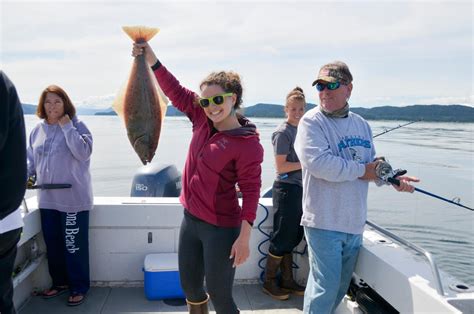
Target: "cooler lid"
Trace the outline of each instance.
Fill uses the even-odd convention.
[[[163,271],[178,271],[178,253],[159,253],[157,254],[150,254],[146,255],[144,263],[144,270],[152,272]]]

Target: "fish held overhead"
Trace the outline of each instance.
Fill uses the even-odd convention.
[[[128,137],[133,148],[144,165],[152,161],[158,145],[162,125],[166,112],[168,100],[164,95],[145,59],[144,55],[140,55],[134,59],[130,75],[125,89],[121,92],[114,102],[113,107],[117,114],[123,118],[125,122]],[[141,26],[124,26],[123,29],[134,42],[146,42],[159,32],[159,28],[152,28]]]

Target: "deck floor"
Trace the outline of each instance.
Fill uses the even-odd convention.
[[[104,288],[92,287],[88,294],[87,298],[83,304],[76,307],[71,307],[67,306],[67,294],[62,295],[52,299],[45,300],[38,296],[33,297],[20,309],[19,314],[50,314],[59,313],[63,314],[74,313],[99,313],[103,314],[108,313],[138,313],[142,314],[151,313],[188,313],[187,309],[185,305],[175,306],[168,305],[161,301],[150,301],[146,299],[143,287],[133,288]],[[291,314],[302,313],[303,301],[303,297],[299,296],[291,295],[289,300],[283,301],[274,300],[262,292],[261,285],[254,284],[252,285],[236,285],[233,292],[235,301],[241,311],[242,314],[256,313],[261,314],[279,313]],[[212,304],[210,304],[211,313],[215,313]]]

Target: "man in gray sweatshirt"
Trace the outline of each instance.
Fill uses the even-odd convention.
[[[319,93],[320,106],[308,111],[303,117],[299,125],[295,143],[295,149],[302,166],[303,184],[303,214],[301,222],[304,228],[309,250],[310,272],[304,298],[304,313],[333,313],[347,291],[354,268],[361,243],[367,212],[367,202],[368,182],[378,180],[375,169],[377,164],[370,126],[362,117],[349,111],[348,101],[352,90],[352,76],[346,63],[336,61],[323,66],[313,84]],[[398,177],[401,186],[393,186],[399,191],[413,192],[415,188],[407,182],[419,180],[411,176]]]

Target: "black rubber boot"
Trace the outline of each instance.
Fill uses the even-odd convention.
[[[289,297],[289,293],[285,292],[278,286],[277,279],[277,273],[279,268],[282,261],[282,257],[272,255],[271,253],[268,253],[263,287],[263,291],[272,297],[278,300],[287,300]]]

